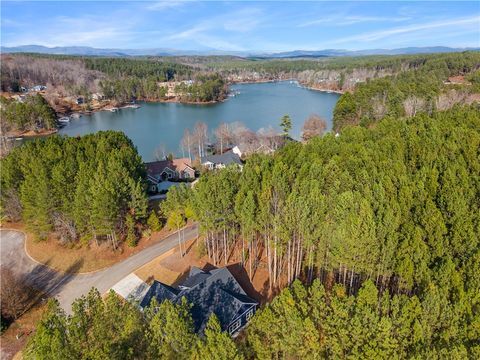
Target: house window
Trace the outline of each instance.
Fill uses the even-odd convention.
[[[241,324],[241,320],[239,317],[239,319],[232,323],[229,327],[229,333],[233,334],[236,330],[240,328]]]
[[[253,317],[254,313],[253,308],[249,310],[246,314],[246,320],[248,321]]]

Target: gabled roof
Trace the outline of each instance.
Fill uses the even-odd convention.
[[[142,300],[141,299],[140,306],[143,308],[149,306],[151,302],[154,298],[160,303],[165,300],[174,300],[178,294],[179,290],[169,286],[155,280],[154,282],[146,293]]]
[[[188,277],[176,289],[155,281],[153,289],[146,294],[140,305],[142,308],[148,306],[154,297],[160,302],[167,299],[174,302],[179,303],[184,296],[192,305],[191,311],[196,331],[203,331],[210,315],[214,312],[218,318],[223,329],[227,329],[229,324],[248,309],[257,304],[257,302],[248,296],[237,281],[226,267],[209,271],[204,271],[196,267],[192,267]]]
[[[201,163],[204,164],[208,162],[210,162],[214,164],[222,164],[226,166],[230,165],[231,164],[243,165],[243,164],[239,156],[231,151],[228,151],[222,154],[212,155],[206,156],[201,158]]]
[[[180,159],[167,160],[151,162],[144,163],[147,169],[147,174],[151,176],[157,176],[163,173],[167,168],[173,171],[181,172],[185,170],[185,169],[189,169],[193,170],[190,159],[186,158],[178,158]]]

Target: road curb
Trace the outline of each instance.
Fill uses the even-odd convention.
[[[27,247],[27,238],[28,234],[25,231],[11,228],[0,228],[0,232],[3,231],[14,231],[23,234],[24,250],[25,253],[30,260],[39,265],[47,268],[58,273],[69,275],[89,275],[104,271],[129,258],[152,246],[156,245],[153,244],[126,258],[109,266],[103,267],[103,268],[87,272],[79,272],[71,273],[56,269],[38,261],[31,256],[28,252]],[[176,234],[180,231],[183,231],[180,229],[159,240],[160,242],[168,237]],[[184,231],[196,225],[194,224],[184,229]],[[198,233],[198,228],[197,231]]]
[[[0,228],[0,232],[5,231],[12,231],[23,234],[24,250],[25,253],[30,260],[39,265],[44,266],[48,268],[57,272],[61,272],[47,265],[40,262],[35,259],[28,253],[27,248],[27,240],[26,240],[28,235],[27,234],[25,231],[16,229],[8,228]]]

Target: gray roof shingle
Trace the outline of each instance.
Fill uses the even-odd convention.
[[[231,164],[243,165],[243,164],[239,156],[231,151],[227,151],[226,153],[206,156],[201,158],[201,163],[203,164],[207,162],[210,162],[216,164],[222,164],[226,166],[230,165]]]
[[[211,314],[215,312],[224,330],[236,318],[257,302],[248,296],[237,281],[226,267],[209,271],[209,272],[192,267],[188,278],[176,289],[158,282],[153,283],[154,290],[149,290],[139,305],[143,308],[148,306],[154,297],[155,297],[159,303],[167,299],[178,304],[184,296],[192,305],[191,312],[195,327],[196,332],[202,332]]]

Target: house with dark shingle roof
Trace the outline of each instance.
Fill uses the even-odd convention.
[[[160,303],[165,300],[169,300],[175,303],[180,303],[183,297],[192,305],[191,312],[196,332],[203,332],[209,317],[214,313],[218,318],[223,330],[229,332],[233,337],[244,327],[255,313],[258,303],[247,295],[233,275],[226,267],[209,271],[204,271],[196,267],[192,267],[188,276],[182,283],[175,288],[155,281],[140,302],[140,306],[142,309],[148,306],[154,298]]]
[[[238,154],[237,154],[230,150],[222,154],[211,155],[203,157],[200,160],[201,164],[206,168],[211,170],[224,168],[229,165],[234,164],[238,166],[242,169],[243,168],[243,164]]]

